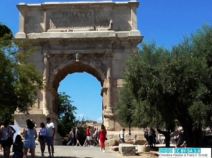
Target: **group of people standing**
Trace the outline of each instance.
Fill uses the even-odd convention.
[[[102,129],[98,130],[97,127],[94,132],[93,137],[95,140],[95,141],[99,142],[100,150],[104,152],[105,152],[105,142],[107,139],[107,132],[105,127],[102,123],[101,128]],[[89,144],[87,145],[91,145],[92,137],[90,129],[90,127],[89,125],[86,129],[86,138],[84,144],[84,145]]]
[[[44,157],[44,153],[46,144],[47,144],[48,148],[49,157],[54,157],[54,142],[55,128],[54,124],[49,117],[46,118],[46,123],[42,122],[40,124],[40,129],[37,134],[37,132],[35,126],[36,126],[34,122],[32,120],[28,119],[26,121],[26,126],[21,133],[16,135],[14,143],[13,141],[13,137],[16,132],[14,128],[11,127],[13,126],[9,126],[9,122],[5,122],[0,129],[0,144],[2,145],[3,149],[4,158],[9,158],[10,156],[10,150],[12,146],[13,156],[13,158],[26,158],[28,153],[30,153],[32,158],[36,157],[35,156],[35,152],[36,142],[37,137],[40,144],[41,156]],[[102,123],[100,130],[95,129],[95,134],[97,137],[98,142],[101,151],[105,152],[105,142],[107,139],[107,132],[105,127]],[[91,133],[90,128],[89,126],[86,130],[86,138],[85,142],[90,142],[91,138]],[[80,142],[77,138],[76,144]],[[76,129],[76,133],[78,133],[78,129]]]
[[[145,128],[144,131],[144,136],[147,142],[150,147],[154,147],[156,143],[156,133],[154,129],[152,128]]]
[[[80,131],[78,127],[74,128],[72,128],[67,136],[67,140],[64,140],[63,144],[66,145],[71,145],[74,146],[72,145],[81,146],[80,142],[81,140],[81,135]]]
[[[95,129],[93,135],[92,135],[90,126],[89,125],[86,129],[86,138],[84,142],[84,146],[88,145],[92,145],[92,140],[93,138],[96,145],[99,144],[100,148],[101,151],[105,152],[105,142],[107,139],[107,132],[105,127],[102,123],[101,128],[99,131],[98,128]]]
[[[98,128],[94,128],[94,131],[89,125],[85,130],[85,137],[84,141],[82,145],[85,146],[95,145],[93,146],[99,145],[101,151],[105,152],[105,142],[107,139],[107,134],[105,126],[102,123],[100,131]],[[80,141],[84,134],[80,133],[78,127],[74,128],[73,127],[69,133],[69,141],[65,144],[69,145],[72,145],[81,146]]]
[[[98,128],[94,128],[94,130],[91,130],[93,129],[89,126],[88,126],[85,131],[85,133],[86,137],[84,142],[83,145],[84,146],[94,145],[95,146],[99,144],[99,132],[100,132]]]
[[[49,157],[53,157],[54,155],[54,143],[55,127],[53,121],[52,123],[50,117],[47,117],[46,127],[45,124],[42,122],[40,125],[39,137],[38,139],[40,143],[41,155],[43,158],[45,149],[45,144],[47,144],[48,148]]]
[[[154,147],[156,143],[165,143],[165,145],[166,147],[170,147],[170,143],[175,144],[176,147],[184,147],[186,146],[186,142],[184,136],[184,132],[182,128],[179,128],[174,131],[168,130],[162,130],[158,128],[157,129],[157,135],[160,134],[161,134],[165,137],[163,139],[157,138],[157,141],[156,138],[156,131],[152,128],[145,128],[144,131],[144,136],[146,140],[148,146],[150,147]]]
[[[36,157],[35,156],[35,149],[36,145],[35,141],[37,137],[38,136],[41,148],[42,157],[44,156],[45,144],[49,145],[48,146],[49,157],[53,157],[54,151],[53,141],[54,139],[55,129],[54,124],[48,116],[47,119],[46,126],[43,122],[39,125],[41,126],[40,130],[38,134],[35,128],[35,124],[32,120],[28,119],[26,121],[26,126],[21,133],[21,134],[16,135],[14,143],[13,142],[13,136],[16,131],[10,126],[9,127],[9,122],[5,122],[1,128],[0,132],[0,136],[1,144],[3,148],[3,152],[4,158],[9,158],[10,156],[10,149],[12,145],[12,150],[14,154],[13,153],[13,158],[23,158],[27,157],[28,152],[30,152],[32,158]]]

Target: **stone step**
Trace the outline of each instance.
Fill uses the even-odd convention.
[[[125,142],[131,144],[144,144],[145,142],[145,140],[144,135],[142,130],[138,130],[134,131],[131,131],[131,135],[128,134],[128,132],[126,132],[125,137]],[[112,146],[120,144],[119,143],[119,133],[121,132],[117,131],[108,131],[107,134],[107,140],[106,142],[108,146]]]

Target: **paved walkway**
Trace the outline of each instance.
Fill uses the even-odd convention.
[[[94,146],[89,147],[85,147],[67,146],[55,146],[55,152],[54,157],[57,158],[157,158],[157,156],[150,155],[149,153],[143,154],[139,156],[123,156],[117,152],[112,151],[108,148],[106,148],[106,152],[104,152],[100,151],[99,147],[92,147]],[[36,147],[36,157],[39,158],[41,157],[40,147],[38,144]],[[45,153],[45,157],[48,157],[48,154],[47,149],[46,147]],[[4,157],[3,156],[3,154],[1,150],[0,152],[0,158]],[[11,156],[12,158],[12,154],[11,152]],[[29,158],[31,157],[29,156],[28,156]]]
[[[108,150],[105,152],[100,151],[99,147],[92,147],[94,146],[86,147],[68,146],[55,146],[55,152],[54,157],[59,158],[59,157],[64,158],[119,158],[119,156],[115,152]],[[40,150],[38,145],[36,148],[36,156],[40,156],[41,154]],[[46,147],[45,153],[45,157],[48,157],[48,154],[47,149]]]
[[[139,156],[123,156],[118,152],[113,151],[108,148],[110,147],[107,147],[105,152],[100,151],[99,147],[96,147],[92,146],[88,147],[66,146],[55,146],[55,152],[54,157],[57,158],[157,158],[157,156],[155,156],[149,153],[145,153]],[[36,149],[36,156],[39,157],[40,157],[41,153],[39,149],[40,149],[40,146],[37,146]],[[48,153],[46,148],[45,153],[45,157],[48,157]]]

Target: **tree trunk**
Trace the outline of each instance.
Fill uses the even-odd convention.
[[[186,146],[191,147],[193,146],[193,134],[192,130],[193,126],[193,121],[189,118],[180,118],[179,121],[182,126],[184,131],[183,136],[184,134],[184,141],[186,142]]]
[[[170,134],[169,130],[165,131],[163,131],[159,129],[157,129],[158,132],[164,135],[165,139],[165,141],[166,147],[170,147]]]
[[[129,135],[131,135],[131,122],[129,122]]]

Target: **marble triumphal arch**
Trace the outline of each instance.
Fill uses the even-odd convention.
[[[96,77],[100,82],[102,86],[102,90],[101,94],[103,99],[102,103],[103,109],[103,120],[108,130],[116,130],[120,127],[114,114],[114,107],[117,103],[118,91],[123,84],[122,76],[126,61],[130,55],[137,52],[137,46],[141,39],[141,35],[137,27],[137,21],[136,10],[138,6],[138,2],[133,1],[127,2],[98,2],[76,2],[29,4],[21,3],[17,6],[20,12],[20,26],[19,31],[16,35],[16,39],[24,42],[30,45],[34,52],[28,61],[32,62],[43,75],[44,88],[39,91],[37,101],[32,107],[27,115],[15,112],[15,122],[21,126],[26,117],[30,117],[39,123],[45,116],[49,115],[56,120],[57,106],[56,101],[57,95],[57,91],[60,81],[67,75],[71,73],[84,71],[89,73]]]

